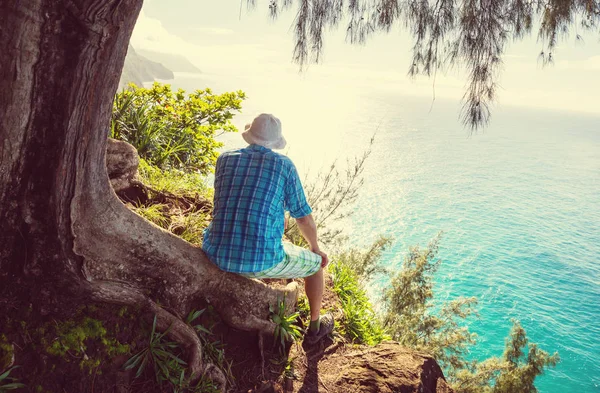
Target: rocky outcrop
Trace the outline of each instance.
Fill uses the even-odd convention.
[[[139,163],[139,157],[137,151],[134,146],[126,142],[109,138],[107,145],[106,163],[108,175],[112,186],[117,194],[131,187],[131,182],[136,175]]]
[[[322,360],[318,365],[320,379],[323,385],[331,392],[415,393],[452,393],[451,389],[446,382],[441,369],[435,360],[428,355],[405,348],[394,342],[386,342],[374,347],[351,350],[347,352],[335,353]]]
[[[321,344],[320,348],[305,348],[301,351],[292,346],[288,359],[293,359],[294,378],[265,382],[255,389],[249,390],[253,393],[314,393],[318,392],[341,393],[454,393],[446,381],[440,367],[432,357],[420,352],[406,348],[395,342],[385,342],[373,347],[360,346],[340,343],[334,344],[330,341]]]
[[[279,347],[267,348],[267,353],[255,353],[259,347],[255,332],[242,332],[220,323],[213,331],[225,345],[233,367],[232,371],[239,385],[235,392],[270,393],[282,393],[286,392],[303,393],[323,392],[336,393],[453,393],[435,359],[428,355],[402,346],[395,342],[385,342],[373,347],[353,345],[340,340],[335,343],[329,338],[313,347],[291,346],[287,357],[292,365],[293,377],[281,368],[287,363],[278,361],[281,355]],[[106,160],[109,177],[113,187],[122,200],[147,204],[160,203],[178,209],[211,210],[210,201],[199,199],[193,200],[188,198],[150,189],[135,179],[139,162],[139,157],[135,148],[126,142],[109,139]],[[328,276],[325,297],[326,308],[335,307],[335,296],[331,290],[331,282]],[[275,362],[263,361],[274,358]],[[284,285],[286,280],[278,283]],[[276,285],[277,281],[268,284]],[[265,366],[269,368],[265,373]]]

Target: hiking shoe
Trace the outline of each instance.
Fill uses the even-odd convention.
[[[317,332],[311,331],[309,328],[304,337],[304,343],[311,345],[315,344],[323,338],[332,333],[334,328],[334,320],[333,316],[329,313],[321,316],[319,329]]]

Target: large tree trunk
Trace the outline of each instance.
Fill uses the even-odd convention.
[[[142,4],[142,0],[0,0],[0,299],[12,296],[23,302],[29,301],[43,313],[51,313],[61,305],[50,300],[64,294],[77,299],[141,305],[159,316],[159,326],[167,327],[174,322],[173,336],[188,345],[191,369],[197,373],[207,371],[207,365],[202,363],[200,343],[191,329],[175,316],[184,314],[200,297],[211,302],[226,322],[240,329],[272,333],[274,326],[268,319],[268,306],[286,297],[288,306],[294,303],[296,292],[294,285],[278,291],[259,282],[222,272],[209,262],[201,250],[155,226],[130,211],[118,200],[109,183],[105,165],[107,133],[113,98],[116,91],[130,36]]]

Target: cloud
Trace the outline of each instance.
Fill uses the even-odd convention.
[[[266,66],[265,62],[271,64],[279,62],[280,53],[273,49],[267,48],[262,43],[244,44],[234,37],[235,32],[231,29],[208,27],[190,27],[190,29],[206,36],[217,35],[232,37],[228,43],[215,44],[214,40],[208,39],[209,45],[202,45],[190,42],[179,36],[171,33],[165,28],[160,20],[147,16],[142,9],[131,37],[131,43],[135,49],[139,49],[163,53],[168,53],[182,55],[206,71],[212,68],[216,70],[235,69],[248,69]]]
[[[180,37],[170,33],[164,27],[158,19],[151,18],[146,16],[142,9],[137,21],[131,38],[131,42],[134,48],[165,53],[172,53],[185,55],[187,53],[193,52],[197,50],[197,46],[190,43]]]

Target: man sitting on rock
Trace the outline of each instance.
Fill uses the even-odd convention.
[[[282,134],[280,120],[269,114],[261,114],[245,127],[245,132],[241,135],[250,146],[221,154],[217,161],[215,175],[213,220],[204,234],[203,249],[210,260],[223,270],[258,279],[271,278],[297,278],[304,277],[306,294],[310,304],[311,322],[304,341],[312,345],[333,331],[333,317],[329,314],[320,316],[324,286],[323,269],[328,263],[328,256],[319,248],[316,226],[299,177],[293,162],[287,157],[270,149],[284,149],[286,141]],[[295,218],[301,233],[310,246],[310,251],[283,241],[285,211],[289,211],[291,217]]]

